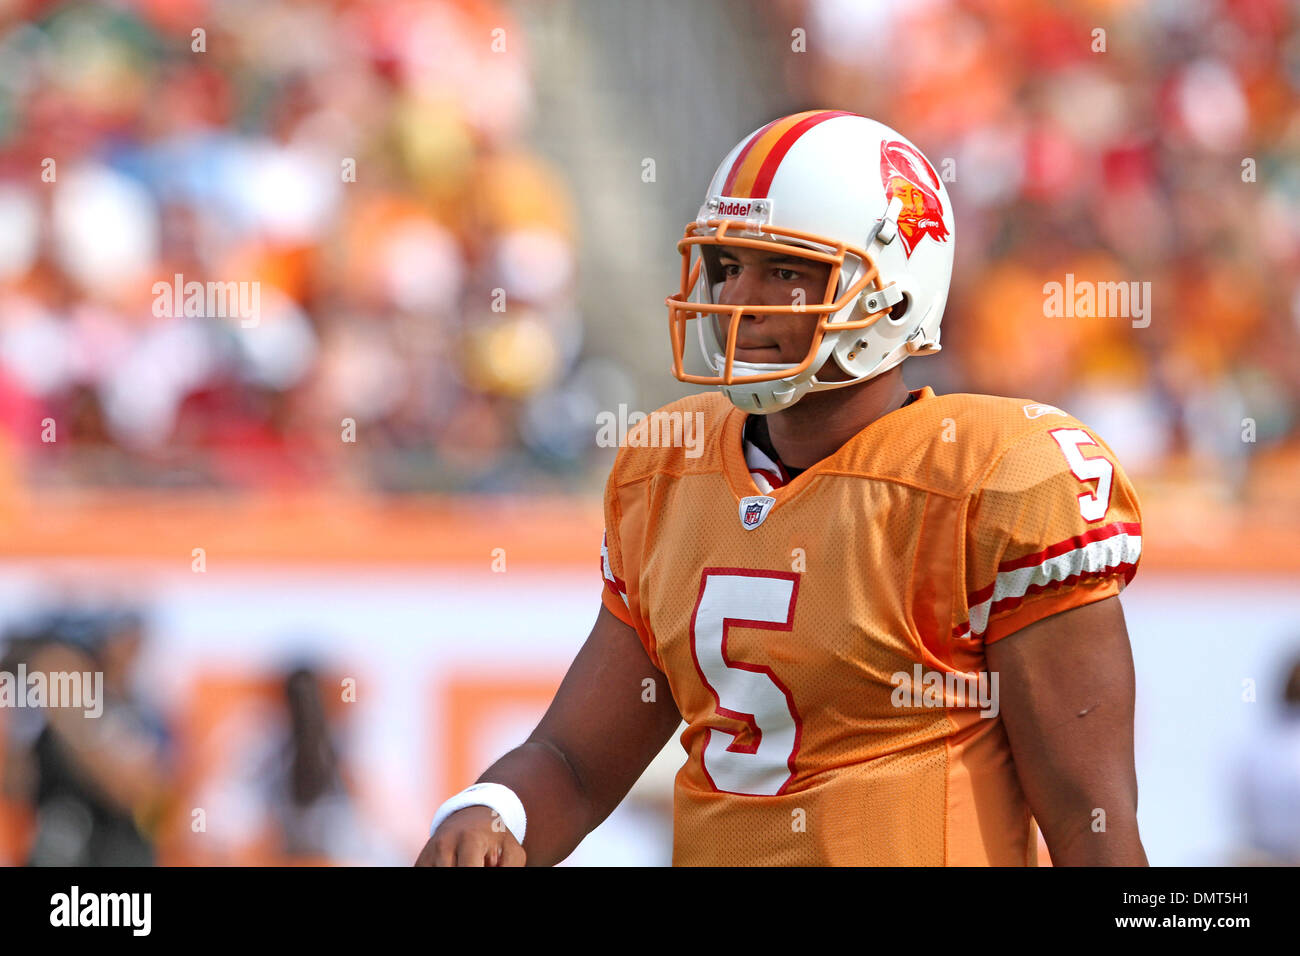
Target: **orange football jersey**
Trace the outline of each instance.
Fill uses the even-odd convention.
[[[680,740],[688,756],[675,781],[673,863],[680,865],[1035,865],[1036,832],[1017,777],[982,648],[1045,616],[1117,594],[1136,571],[1141,545],[1139,501],[1111,451],[1098,437],[1060,409],[1025,400],[961,394],[939,396],[924,387],[913,402],[871,423],[833,454],[766,495],[756,486],[744,456],[744,415],[718,393],[699,394],[665,407],[629,433],[606,486],[603,558],[604,605],[636,630],[652,661],[662,670],[687,726]]]

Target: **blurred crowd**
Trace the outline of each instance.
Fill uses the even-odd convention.
[[[566,188],[524,142],[521,130],[533,107],[525,36],[493,0],[421,0],[417,2],[158,2],[5,4],[0,29],[0,427],[26,461],[30,480],[58,484],[295,487],[334,482],[383,490],[489,488],[572,467],[574,456],[530,447],[515,422],[575,359],[583,338],[574,303],[573,231]],[[195,282],[256,283],[258,314],[174,314],[174,296],[154,286]]]
[[[580,314],[579,244],[601,241],[576,225],[571,183],[529,147],[541,109],[526,32],[496,0],[137,0],[113,4],[22,2],[0,6],[0,475],[15,460],[31,484],[254,487],[339,485],[385,491],[558,489],[598,459],[591,409],[571,375],[601,314]],[[765,34],[785,92],[776,109],[834,105],[894,124],[945,166],[962,236],[941,356],[914,373],[938,388],[1020,395],[1064,405],[1104,434],[1132,473],[1215,481],[1231,494],[1247,493],[1260,468],[1294,468],[1300,415],[1300,24],[1286,0],[1207,0],[1197,3],[1019,0],[772,0],[742,27]],[[1044,283],[1077,281],[1150,283],[1149,326],[1137,328],[1123,318],[1045,315]],[[166,314],[172,281],[258,283],[258,319]],[[786,53],[794,26],[805,31],[805,55]],[[641,359],[658,370],[668,361],[664,351]]]
[[[1252,466],[1272,467],[1289,490],[1300,461],[1300,30],[1296,6],[1283,0],[1216,0],[1158,3],[1094,0],[1060,4],[1043,0],[923,0],[897,4],[834,0],[781,0],[778,19],[785,30],[802,23],[818,55],[789,58],[788,80],[807,100],[882,118],[922,145],[940,169],[959,208],[957,269],[944,325],[944,343],[955,358],[942,367],[944,389],[1027,396],[1060,404],[1099,430],[1132,473],[1214,480],[1229,493],[1249,494]],[[1149,326],[1138,327],[1122,317],[1044,315],[1044,285],[1079,280],[1151,283]]]

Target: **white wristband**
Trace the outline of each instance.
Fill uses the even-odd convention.
[[[430,837],[434,834],[443,821],[457,811],[472,806],[485,806],[495,811],[505,827],[522,846],[526,830],[526,814],[522,803],[514,791],[504,785],[496,783],[476,783],[443,803],[436,812],[430,828]]]

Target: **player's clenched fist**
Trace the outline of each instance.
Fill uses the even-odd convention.
[[[426,844],[416,862],[415,866],[524,866],[527,853],[501,821],[500,815],[487,806],[470,806],[453,813],[442,822]]]

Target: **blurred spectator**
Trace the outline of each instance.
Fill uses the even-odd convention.
[[[209,863],[270,864],[391,864],[396,860],[386,838],[374,832],[355,807],[347,765],[341,754],[338,708],[326,705],[325,686],[339,687],[308,666],[295,666],[274,684],[274,693],[259,693],[260,681],[249,684],[229,700],[212,726],[204,726],[203,733],[222,742],[204,766],[204,776],[194,800],[207,811],[209,824],[204,833],[190,836],[183,855]]]
[[[284,687],[290,734],[278,780],[275,811],[282,835],[284,854],[294,858],[342,859],[357,852],[354,835],[357,823],[346,789],[322,700],[318,677],[312,669],[298,668],[287,676]]]
[[[161,720],[136,697],[130,685],[143,638],[143,621],[135,613],[61,611],[45,618],[11,640],[1,670],[14,675],[22,663],[28,673],[102,673],[102,712],[93,717],[76,707],[19,708],[11,712],[5,792],[23,797],[35,811],[28,863],[39,866],[140,866],[154,863],[153,839],[167,806],[171,784],[167,733]]]
[[[1241,761],[1238,794],[1238,810],[1248,846],[1259,857],[1248,862],[1300,866],[1300,657],[1297,657],[1290,669],[1282,695],[1283,708],[1266,731],[1252,738]]]

